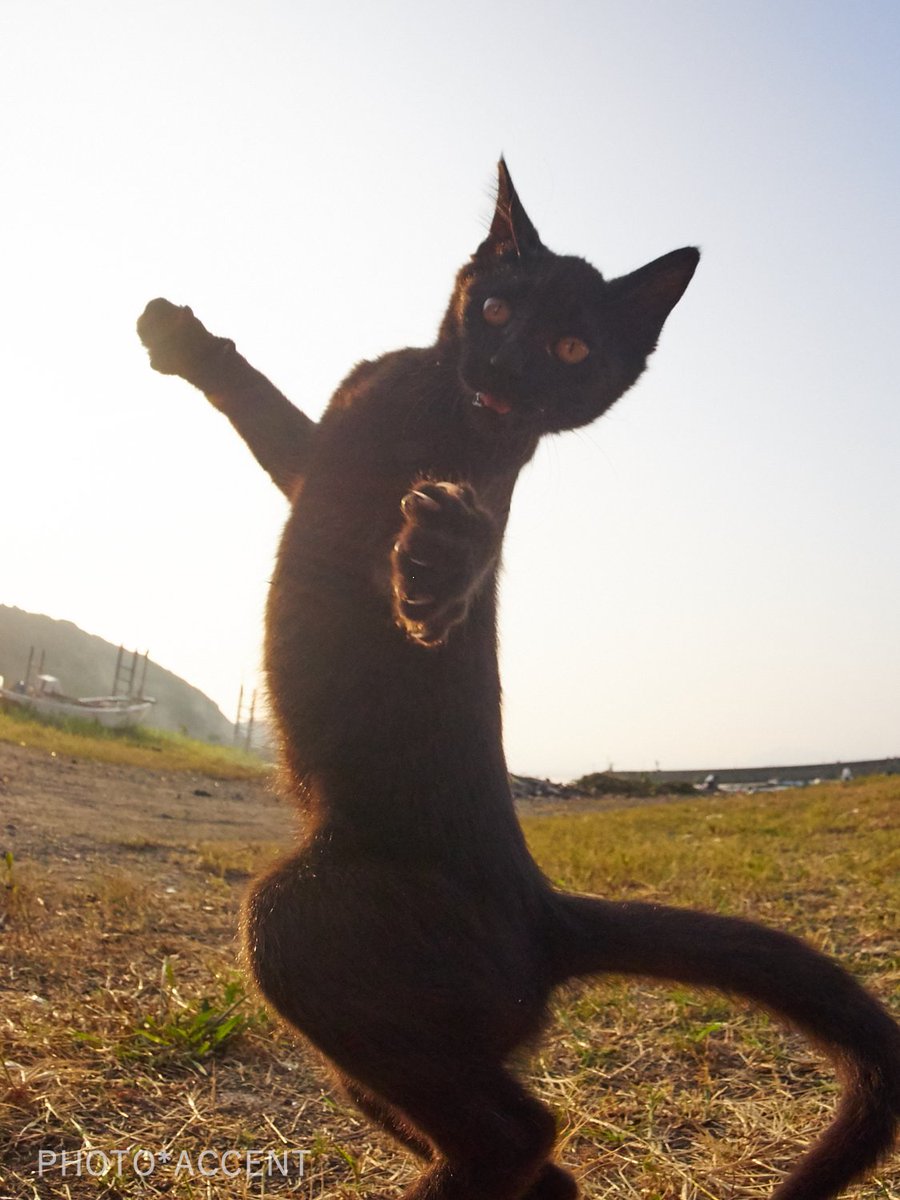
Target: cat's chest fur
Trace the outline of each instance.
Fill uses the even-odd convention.
[[[280,561],[288,573],[301,573],[304,563],[314,563],[319,583],[328,563],[340,578],[367,579],[386,600],[389,593],[389,554],[401,524],[400,500],[419,479],[436,479],[470,483],[502,531],[517,473],[534,452],[538,438],[509,421],[504,429],[495,414],[479,411],[472,396],[460,384],[455,356],[441,356],[434,348],[402,350],[359,365],[337,391],[320,423],[316,445],[286,530]]]
[[[466,389],[460,379],[461,348],[453,347],[448,351],[439,346],[398,351],[359,365],[337,390],[322,421],[318,458],[329,462],[353,460],[358,467],[368,466],[368,474],[381,474],[387,482],[429,475],[437,479],[461,473],[473,483],[489,484],[498,475],[517,472],[534,451],[539,437],[514,419],[501,423],[494,414],[479,412],[474,393]]]

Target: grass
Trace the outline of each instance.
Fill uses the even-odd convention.
[[[371,1193],[392,1194],[415,1178],[416,1166],[336,1095],[312,1054],[262,1014],[236,973],[236,913],[244,877],[274,850],[222,839],[140,853],[123,850],[115,861],[75,867],[68,875],[39,861],[0,861],[0,987],[4,992],[0,1086],[0,1196],[20,1198],[240,1197],[295,1194],[318,1200],[357,1200]],[[556,999],[553,1026],[522,1071],[560,1121],[560,1157],[575,1170],[589,1200],[693,1200],[766,1196],[785,1167],[827,1120],[835,1098],[832,1072],[805,1043],[760,1014],[717,995],[613,979],[567,989]],[[755,797],[714,797],[620,811],[531,818],[524,823],[532,849],[549,876],[566,887],[742,914],[790,929],[839,957],[887,1002],[896,1004],[900,969],[899,779],[875,779]],[[295,1170],[247,1178],[246,1157],[301,1149],[307,1153],[303,1178]],[[94,1173],[62,1175],[59,1158],[38,1178],[39,1153],[94,1153]],[[900,1197],[900,1173],[888,1166],[852,1194],[871,1200]],[[196,1174],[199,1154],[231,1152],[236,1176]],[[174,1156],[143,1179],[132,1154],[139,1148]],[[122,1173],[106,1170],[101,1154],[122,1154]],[[186,1154],[196,1173],[174,1173],[179,1154]]]
[[[897,832],[900,777],[887,777],[744,797],[724,795],[610,813],[583,813],[537,821],[525,820],[533,852],[553,881],[572,889],[625,898],[653,900],[752,916],[791,924],[813,941],[828,942],[834,924],[880,940],[897,938],[897,891],[900,878],[900,839]]]
[[[825,1121],[834,1099],[833,1076],[804,1042],[758,1013],[714,995],[614,980],[580,987],[558,1001],[559,1022],[566,1034],[543,1059],[555,1078],[565,1080],[558,1103],[567,1151],[598,1184],[596,1195],[607,1195],[613,1178],[626,1193],[648,1195],[762,1195],[772,1189],[778,1170],[794,1159]],[[611,813],[590,813],[525,822],[532,850],[549,875],[564,887],[618,897],[681,905],[746,916],[791,930],[841,960],[887,1002],[900,1009],[900,779],[886,778],[750,797],[717,797]],[[900,1196],[900,1174],[888,1171],[857,1191],[864,1196]]]
[[[141,1061],[144,1065],[188,1067],[224,1053],[229,1046],[257,1024],[264,1024],[268,1018],[263,1010],[245,1011],[247,996],[243,982],[238,978],[222,981],[214,996],[205,995],[193,1003],[179,995],[172,958],[165,957],[162,965],[159,1001],[141,1017],[137,1024],[119,1043],[115,1050],[121,1061]],[[91,1033],[80,1033],[80,1040],[97,1045],[99,1040]]]
[[[225,779],[260,778],[271,768],[257,756],[235,748],[204,743],[177,733],[140,726],[119,730],[105,728],[96,722],[70,718],[50,721],[15,706],[0,703],[0,740],[62,756],[70,756],[121,765],[173,771],[194,771]]]

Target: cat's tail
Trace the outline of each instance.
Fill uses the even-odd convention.
[[[796,1027],[831,1058],[844,1085],[839,1108],[832,1123],[776,1190],[773,1200],[826,1200],[872,1167],[891,1150],[900,1120],[900,1029],[885,1009],[836,963],[794,937],[745,920],[638,902],[610,902],[587,896],[556,894],[555,967],[556,981],[601,972],[633,974],[715,989],[750,999]]]

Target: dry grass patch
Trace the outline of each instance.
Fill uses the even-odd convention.
[[[236,940],[237,907],[246,876],[274,854],[274,844],[208,835],[167,845],[154,834],[146,845],[97,842],[97,855],[72,862],[2,861],[0,984],[3,994],[0,1090],[0,1197],[82,1200],[89,1197],[236,1197],[294,1194],[325,1200],[394,1193],[415,1176],[417,1166],[340,1099],[312,1056],[267,1017],[241,981]],[[782,1170],[825,1123],[835,1101],[832,1072],[798,1039],[760,1015],[710,994],[611,980],[561,993],[548,1037],[522,1070],[560,1118],[560,1157],[577,1171],[587,1197],[679,1200],[766,1195]],[[835,953],[890,1004],[900,980],[897,933],[899,780],[877,780],[764,797],[713,798],[618,812],[544,817],[525,822],[534,851],[551,877],[568,887],[740,913],[787,927]],[[196,1167],[202,1151],[238,1155],[285,1152],[307,1151],[305,1175],[256,1177],[174,1173],[180,1153]],[[121,1150],[123,1172],[62,1174],[58,1163],[37,1175],[41,1155],[94,1151],[94,1169]],[[856,1192],[867,1200],[900,1196],[897,1169],[889,1168]],[[133,1169],[135,1148],[174,1156],[143,1178]]]
[[[327,1079],[313,1059],[269,1020],[238,969],[235,931],[238,894],[220,875],[208,874],[195,850],[122,865],[106,877],[89,870],[83,878],[59,882],[30,864],[13,864],[17,891],[5,908],[2,1039],[3,1073],[0,1077],[0,1143],[6,1148],[0,1174],[0,1197],[243,1196],[323,1189],[323,1180],[345,1180],[350,1188],[371,1166],[363,1121],[329,1094]],[[299,1179],[294,1156],[286,1178],[247,1179],[245,1167],[265,1167],[270,1152],[279,1164],[293,1148],[307,1150],[304,1178]],[[409,1168],[380,1146],[373,1150],[387,1180]],[[225,1152],[234,1152],[224,1165],[240,1174],[201,1177],[198,1166],[207,1150],[206,1169],[217,1169]],[[149,1149],[158,1159],[152,1174],[141,1177],[150,1160],[133,1153]],[[194,1171],[175,1172],[179,1155],[186,1155]],[[69,1155],[67,1173],[62,1174],[63,1151]]]

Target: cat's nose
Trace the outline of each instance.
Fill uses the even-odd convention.
[[[518,376],[522,374],[523,364],[523,357],[520,349],[514,344],[508,343],[499,348],[490,358],[491,366],[502,369],[506,373]]]

